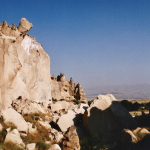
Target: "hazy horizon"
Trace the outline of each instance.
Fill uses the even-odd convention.
[[[51,73],[56,76],[60,74],[60,72],[64,73],[68,80],[72,77],[75,83],[80,82],[83,89],[88,88],[109,85],[122,85],[127,84],[131,85],[140,84],[150,84],[150,41],[150,1],[146,0],[125,0],[59,0],[35,0],[9,1],[1,0],[0,13],[1,13],[0,20],[1,24],[5,19],[9,25],[10,24],[15,23],[17,27],[22,17],[23,17],[33,24],[33,28],[29,31],[29,35],[36,37],[37,41],[41,44],[46,52],[50,57],[51,63]]]

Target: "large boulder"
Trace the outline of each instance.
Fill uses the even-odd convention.
[[[51,99],[51,90],[50,67],[50,59],[48,55],[46,54],[41,45],[41,44],[37,43],[36,39],[26,34],[24,31],[28,31],[31,27],[32,26],[26,19],[22,19],[18,28],[12,27],[8,26],[6,22],[5,21],[2,27],[1,26],[0,35],[0,100],[3,107],[4,108],[8,108],[11,104],[12,100],[17,99],[20,95],[24,99],[38,100],[43,101]],[[11,30],[15,30],[18,33],[10,35],[9,27]],[[18,34],[20,33],[18,32],[23,32],[22,34]]]
[[[76,113],[71,110],[68,110],[68,113],[63,115],[58,119],[57,124],[62,132],[66,132],[70,126],[71,127],[73,124],[74,126],[75,116],[76,118]]]
[[[6,109],[2,111],[1,110],[0,116],[4,119],[4,123],[7,125],[11,125],[9,124],[11,123],[17,127],[18,131],[22,132],[27,133],[28,129],[28,125],[22,116],[17,112],[13,109],[11,108],[7,108],[9,109]]]
[[[91,134],[98,133],[99,133],[99,135],[105,138],[106,142],[114,142],[114,140],[118,141],[119,140],[121,135],[121,131],[125,128],[134,128],[136,124],[135,123],[132,117],[126,109],[117,101],[113,95],[109,94],[107,95],[100,95],[99,94],[98,99],[94,100],[91,105],[85,112],[83,116],[83,123],[85,127]]]

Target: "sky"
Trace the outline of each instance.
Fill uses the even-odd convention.
[[[63,72],[69,81],[71,76],[76,84],[80,82],[82,87],[86,88],[110,85],[121,85],[125,84],[129,85],[138,84],[150,84],[150,0],[1,0],[0,7],[0,20],[1,24],[5,19],[10,26],[13,22],[17,27],[22,17],[23,17],[33,24],[32,29],[27,33],[30,35],[37,38],[37,42],[41,43],[45,51],[50,57],[50,66],[51,74],[56,76]]]

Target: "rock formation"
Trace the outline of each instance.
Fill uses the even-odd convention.
[[[77,85],[76,85],[71,77],[70,82],[66,79],[65,75],[61,73],[61,74],[57,76],[57,77],[56,79],[54,75],[51,76],[51,90],[52,98],[59,100],[61,99],[72,100],[76,99],[77,100],[84,101],[84,99],[86,103],[86,99],[85,94],[79,82]]]
[[[106,141],[114,141],[114,138],[116,141],[120,139],[120,135],[121,131],[125,128],[133,129],[136,125],[132,117],[126,109],[117,101],[113,95],[109,94],[107,95],[100,95],[99,94],[98,99],[94,100],[92,104],[90,106],[84,113],[83,118],[83,122],[86,129],[92,134],[97,133],[106,139]]]
[[[13,26],[8,25],[6,21],[5,20],[3,24],[0,24],[0,101],[3,107],[4,108],[5,108],[9,107],[12,101],[12,100],[17,99],[21,95],[23,99],[28,98],[34,100],[40,100],[42,101],[51,99],[51,91],[50,68],[50,61],[49,57],[45,52],[40,44],[36,42],[36,39],[28,35],[27,33],[30,29],[32,27],[32,23],[30,23],[24,18],[22,18],[20,22],[19,27],[16,27],[13,23]]]

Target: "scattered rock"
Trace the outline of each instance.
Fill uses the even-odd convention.
[[[3,129],[3,127],[1,123],[0,124],[0,133]]]
[[[13,109],[12,108],[8,108],[8,109],[3,110],[0,115],[1,116],[3,117],[4,121],[4,122],[6,125],[10,125],[10,123],[11,123],[17,127],[18,131],[27,133],[28,127],[27,123],[26,122],[22,116],[17,112]]]
[[[139,142],[138,141],[137,137],[132,133],[133,132],[128,129],[124,129],[121,134],[121,140],[122,144],[124,142],[135,143]]]
[[[32,144],[27,144],[26,149],[27,150],[35,150],[36,144],[37,143],[30,143]]]
[[[25,144],[23,142],[17,129],[13,129],[13,130],[7,133],[4,143],[12,142],[13,143],[18,145],[19,147],[24,148],[25,148]]]
[[[58,144],[54,144],[47,150],[61,150],[60,146]]]

